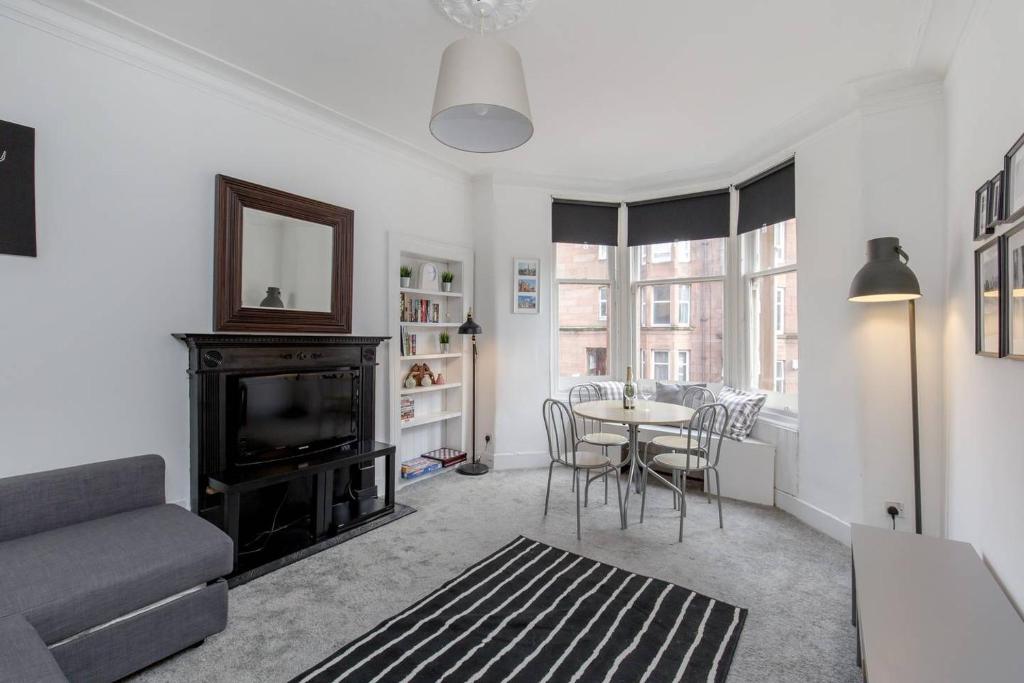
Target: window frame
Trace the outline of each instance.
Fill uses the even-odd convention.
[[[649,263],[669,263],[673,261],[673,243],[662,243],[660,244],[645,245],[650,249],[650,254],[647,261]],[[659,249],[656,251],[656,246]]]
[[[628,333],[622,338],[626,349],[636,349],[636,354],[642,353],[639,343],[641,328],[671,328],[675,322],[667,326],[647,324],[648,303],[642,291],[645,286],[670,285],[670,299],[677,285],[692,285],[698,283],[721,283],[723,290],[723,340],[722,379],[711,384],[722,384],[731,382],[733,364],[730,337],[734,334],[730,323],[733,319],[730,306],[735,257],[734,236],[719,238],[723,240],[723,261],[721,274],[651,279],[643,280],[638,279],[642,268],[647,263],[646,254],[650,245],[631,247],[622,247],[624,264],[622,269],[629,274],[627,293],[628,298],[622,305],[627,307],[629,328]],[[624,363],[641,367],[641,377],[646,376],[646,368],[640,355],[624,358]],[[691,288],[690,324],[684,327],[692,327],[692,292]],[[682,241],[672,242],[677,248]],[[678,305],[670,306],[670,310],[678,309]],[[653,321],[653,310],[650,317]]]
[[[609,296],[609,286],[603,286],[598,288],[598,319],[602,321],[608,321]]]
[[[670,381],[671,375],[671,349],[657,349],[651,348],[651,359],[652,379],[655,381]],[[659,366],[664,366],[665,370],[665,377],[660,379],[657,375]],[[657,354],[665,354],[665,362],[659,363],[657,359]]]
[[[771,392],[751,385],[755,367],[753,355],[757,345],[759,311],[753,309],[755,302],[751,292],[754,281],[759,280],[774,287],[773,276],[796,273],[799,288],[799,253],[793,262],[779,266],[774,265],[774,252],[771,267],[765,267],[758,270],[746,271],[750,263],[761,262],[760,243],[754,239],[755,248],[749,256],[745,254],[744,239],[758,231],[735,235],[737,252],[736,258],[739,287],[738,294],[742,315],[738,332],[741,339],[741,346],[738,350],[739,382],[735,385],[749,391],[768,394],[763,414],[770,419],[774,418],[782,423],[792,423],[798,415],[798,405],[799,393],[789,394],[774,391],[775,381]],[[776,324],[775,295],[773,291],[772,326]],[[788,220],[759,229],[772,228],[777,225],[785,225]],[[783,304],[783,329],[785,326],[785,304]],[[773,380],[776,360],[773,355]],[[773,336],[780,336],[788,333],[784,331]],[[785,292],[786,287],[775,287]],[[796,334],[799,338],[799,321]],[[798,219],[795,230],[799,231]],[[773,246],[777,243],[773,237]],[[760,298],[756,303],[760,307]]]
[[[672,285],[656,284],[654,285],[644,285],[650,287],[651,299],[649,306],[650,315],[650,319],[646,326],[651,327],[667,328],[672,326]],[[656,322],[657,306],[664,305],[667,309],[667,322]],[[664,287],[667,291],[667,298],[655,298],[655,290],[660,287]]]
[[[552,285],[549,289],[551,293],[551,380],[553,392],[559,395],[566,395],[570,388],[575,385],[598,381],[606,381],[614,379],[616,371],[615,359],[618,351],[616,342],[617,306],[612,305],[612,293],[615,289],[618,248],[605,245],[596,246],[606,246],[608,258],[603,261],[607,266],[607,276],[603,278],[558,278],[558,242],[551,242],[551,265],[549,269]],[[607,317],[601,321],[606,323],[608,339],[606,364],[609,375],[584,375],[577,377],[560,376],[560,356],[559,291],[561,285],[585,285],[602,287],[609,291]],[[599,250],[597,262],[602,263]],[[595,245],[577,245],[590,248]]]
[[[781,336],[785,334],[785,300],[786,286],[775,285],[774,290],[774,298],[773,319],[774,335]]]
[[[678,350],[677,352],[676,383],[690,383],[690,362],[689,362],[691,350],[687,349],[685,350]],[[680,378],[680,369],[685,367],[684,377]]]
[[[676,311],[677,325],[681,327],[691,327],[692,303],[692,284],[688,282],[679,284],[675,286],[677,298]],[[685,317],[683,314],[683,305],[685,305]],[[685,300],[682,294],[685,291],[686,293]]]

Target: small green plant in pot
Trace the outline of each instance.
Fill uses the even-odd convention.
[[[410,267],[405,266],[400,266],[400,286],[404,288],[410,287],[411,279],[412,272]]]
[[[439,335],[439,339],[440,353],[446,354],[449,353],[450,343],[450,338],[448,332],[441,332]]]
[[[445,271],[441,273],[441,284],[443,292],[450,292],[454,278],[454,273],[450,271]]]

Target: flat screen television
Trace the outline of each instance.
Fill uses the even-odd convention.
[[[234,427],[234,465],[251,465],[318,453],[358,441],[358,371],[353,371],[268,375],[237,378],[233,420],[229,421]]]

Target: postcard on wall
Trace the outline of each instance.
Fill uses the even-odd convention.
[[[513,314],[539,314],[540,292],[539,280],[540,260],[531,258],[523,258],[515,257],[514,262],[513,297]]]

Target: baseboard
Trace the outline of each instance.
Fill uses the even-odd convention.
[[[801,499],[776,489],[775,494],[775,503],[777,507],[792,515],[809,526],[831,537],[847,546],[851,545],[851,532],[849,523]]]
[[[546,467],[551,461],[548,453],[544,451],[538,452],[504,453],[494,453],[494,470],[508,470]]]

